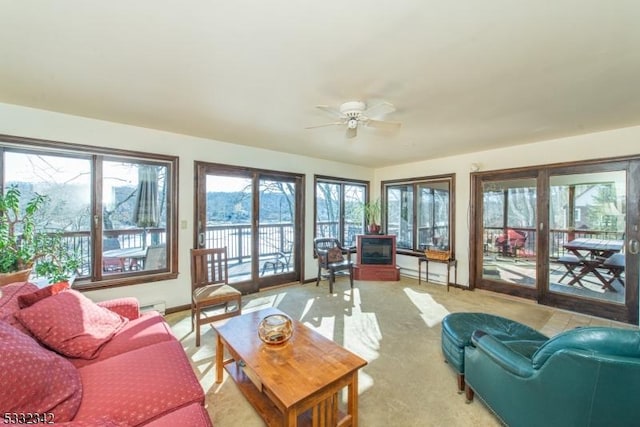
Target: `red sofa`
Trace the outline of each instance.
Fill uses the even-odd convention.
[[[0,367],[2,381],[0,392],[0,412],[6,419],[2,422],[17,423],[53,421],[57,424],[72,426],[212,426],[204,405],[204,393],[182,347],[158,312],[140,313],[137,299],[126,298],[95,304],[76,291],[63,288],[48,287],[40,290],[34,284],[23,282],[0,287]]]

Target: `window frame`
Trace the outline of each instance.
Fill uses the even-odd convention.
[[[73,157],[87,159],[90,163],[91,176],[90,183],[91,215],[94,219],[90,227],[90,260],[93,272],[89,277],[76,279],[73,287],[82,290],[91,290],[124,286],[174,279],[178,278],[178,176],[179,158],[175,156],[104,147],[0,134],[0,190],[5,187],[4,155],[6,151],[29,154]],[[103,235],[102,224],[102,161],[114,161],[112,160],[143,164],[161,164],[167,167],[166,226],[167,264],[165,269],[147,272],[143,270],[119,275],[103,275],[99,263],[101,256]]]
[[[314,185],[313,189],[314,199],[314,210],[313,233],[314,238],[319,237],[317,236],[318,222],[318,198],[317,187],[319,183],[326,183],[340,186],[340,203],[339,222],[338,226],[339,232],[339,240],[343,245],[347,244],[343,240],[345,233],[345,186],[351,185],[354,186],[360,186],[364,188],[364,203],[368,203],[370,199],[370,181],[335,177],[315,174],[314,177]],[[364,220],[364,209],[363,212],[363,225],[362,234],[366,234],[366,223]]]
[[[399,254],[414,256],[424,256],[424,249],[419,247],[418,238],[418,229],[420,202],[419,197],[420,193],[419,188],[432,183],[437,183],[448,182],[449,186],[449,250],[453,259],[455,258],[455,220],[454,216],[455,210],[455,173],[450,174],[446,174],[381,181],[381,196],[383,229],[388,235],[389,231],[389,200],[388,193],[389,189],[401,187],[411,187],[413,192],[412,209],[411,213],[412,217],[411,248],[403,248],[397,247],[395,251]]]

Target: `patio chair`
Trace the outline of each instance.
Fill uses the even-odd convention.
[[[117,257],[103,257],[103,272],[120,272],[124,271],[124,264],[121,258]],[[121,247],[118,238],[107,238],[103,240],[103,252],[111,250],[120,249]]]
[[[260,275],[263,276],[270,268],[273,269],[273,274],[277,274],[278,270],[282,273],[289,269],[290,262],[291,256],[291,252],[287,253],[282,251],[280,251],[271,258],[264,261],[262,267]]]
[[[192,332],[195,324],[196,340],[196,347],[200,346],[200,327],[205,324],[241,314],[241,292],[228,285],[227,248],[213,248],[211,249],[191,249],[192,304],[191,304]],[[228,309],[231,302],[233,306],[231,310]]]
[[[350,259],[350,252],[340,244],[339,240],[335,238],[316,238],[314,241],[314,250],[317,256],[318,262],[318,267],[316,287],[324,276],[329,278],[329,287],[330,293],[333,293],[333,286],[336,275],[348,275],[350,280],[350,287],[353,288],[353,263]],[[347,259],[343,258],[346,253]],[[326,271],[323,277],[323,270]]]
[[[144,259],[143,270],[158,270],[166,268],[166,245],[153,245],[148,247],[147,246],[146,255]]]
[[[518,231],[513,229],[507,229],[507,232],[497,237],[495,241],[495,246],[501,249],[502,254],[505,256],[511,256],[516,258],[518,254],[518,250],[524,249],[526,242],[527,238],[527,234]]]

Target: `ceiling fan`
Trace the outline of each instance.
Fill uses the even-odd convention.
[[[370,117],[379,117],[394,112],[395,108],[392,103],[384,102],[368,108],[365,102],[359,101],[351,101],[341,104],[338,110],[326,105],[317,105],[316,108],[320,109],[337,118],[338,121],[315,126],[311,126],[306,128],[307,129],[336,125],[346,125],[346,138],[354,138],[357,134],[357,130],[360,125],[381,128],[394,129],[400,127],[402,123],[396,122],[392,122],[374,119]]]

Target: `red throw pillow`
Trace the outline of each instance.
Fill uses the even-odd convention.
[[[44,299],[33,305],[16,312],[15,317],[42,343],[61,354],[71,357],[87,359],[97,358],[102,347],[127,323],[127,319],[122,317],[111,311],[96,304],[79,292],[70,289]]]
[[[21,308],[28,307],[45,298],[59,293],[70,288],[69,282],[64,281],[53,284],[29,294],[18,296],[18,303]]]
[[[28,330],[21,325],[14,316],[14,313],[18,312],[20,308],[18,301],[19,296],[29,294],[38,290],[38,287],[34,284],[27,282],[21,282],[19,283],[14,283],[0,287],[0,320],[5,321],[9,324],[17,328],[26,334],[31,334]]]
[[[32,338],[4,322],[0,321],[0,370],[2,381],[2,392],[0,392],[0,408],[4,414],[52,413],[54,421],[62,422],[69,421],[76,415],[82,399],[82,389],[80,376],[77,370],[70,362],[59,355],[42,347]]]

